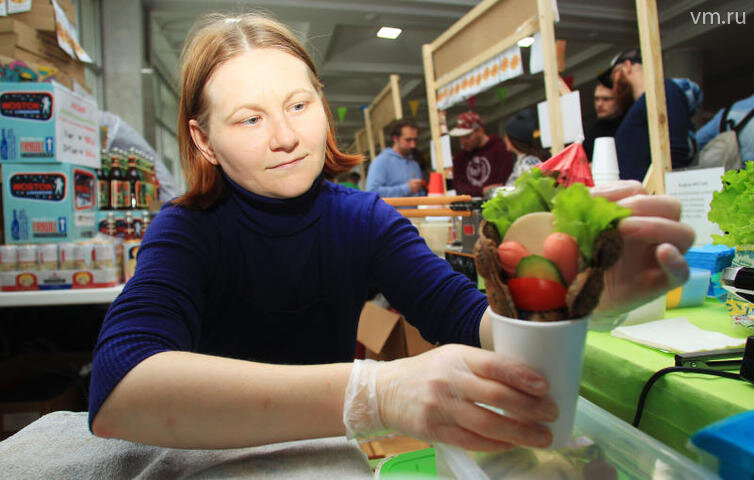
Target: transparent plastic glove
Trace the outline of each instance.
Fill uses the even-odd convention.
[[[347,438],[367,437],[385,429],[380,419],[377,403],[376,384],[377,372],[382,362],[366,359],[368,360],[355,360],[352,369],[346,389],[343,413],[343,419]]]
[[[590,193],[606,198],[632,210],[632,215],[619,223],[619,228],[624,240],[624,250],[618,262],[605,273],[605,287],[594,316],[609,320],[611,316],[617,318],[621,314],[647,302],[682,284],[688,279],[689,269],[683,255],[693,244],[694,232],[689,226],[679,223],[681,208],[680,202],[669,196],[648,196],[641,184],[635,181],[621,181],[592,188]]]
[[[360,424],[374,429],[379,424],[429,442],[442,442],[477,451],[495,451],[508,449],[517,444],[544,448],[551,443],[552,437],[548,428],[538,422],[553,421],[557,416],[557,407],[546,395],[548,387],[545,380],[528,367],[508,360],[496,353],[461,345],[446,345],[417,356],[393,361],[362,365],[352,373],[349,385],[353,382],[368,386],[374,374],[377,415],[371,409],[370,395],[356,395],[351,402],[347,392],[344,416],[347,430],[358,430]],[[493,406],[515,415],[516,419],[495,413],[476,403]],[[368,410],[368,414],[355,415],[354,412]],[[361,402],[361,406],[355,407],[354,402]]]

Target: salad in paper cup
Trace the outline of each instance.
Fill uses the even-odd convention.
[[[535,167],[516,180],[514,190],[500,193],[483,205],[483,218],[479,238],[474,249],[477,271],[484,278],[490,306],[495,313],[511,318],[539,321],[551,321],[583,318],[590,314],[597,305],[604,286],[604,272],[617,261],[623,249],[622,238],[617,230],[618,221],[632,214],[630,210],[606,199],[592,196],[583,184],[577,183],[564,187],[557,182],[557,172],[545,174]]]

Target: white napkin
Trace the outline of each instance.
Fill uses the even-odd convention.
[[[747,340],[743,338],[735,338],[713,331],[704,330],[692,324],[685,318],[672,318],[616,328],[610,334],[615,337],[622,338],[644,345],[666,351],[680,353],[736,348],[743,346]]]

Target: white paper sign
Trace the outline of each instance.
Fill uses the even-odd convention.
[[[541,36],[540,32],[537,32],[533,35],[534,41],[530,48],[530,63],[529,67],[530,71],[530,74],[535,74],[543,71],[544,67],[543,50],[543,45]]]
[[[32,4],[32,0],[7,0],[7,13],[9,14],[27,12],[31,10]]]
[[[0,16],[7,16],[7,9],[6,0],[0,0]]]
[[[92,63],[92,60],[80,45],[76,29],[67,17],[63,9],[57,4],[56,0],[51,0],[55,12],[56,20],[56,30],[59,46],[74,59],[78,59],[86,63]]]
[[[560,97],[561,110],[563,130],[563,140],[565,144],[583,141],[584,137],[581,112],[579,91],[576,90]],[[547,148],[551,146],[551,138],[549,118],[549,114],[546,101],[539,103],[537,106],[542,147]]]
[[[713,192],[722,190],[722,182],[721,178],[724,172],[722,167],[715,168],[665,172],[666,193],[679,200],[682,206],[680,221],[692,227],[696,234],[694,245],[704,245],[712,242],[711,234],[722,234],[718,226],[707,219]]]
[[[452,156],[450,136],[448,135],[442,135],[440,139],[443,161],[443,168],[448,168],[452,167]],[[431,162],[433,170],[437,171],[438,170],[436,157],[435,150],[431,144],[430,153],[431,151]]]

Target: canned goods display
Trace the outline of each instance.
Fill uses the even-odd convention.
[[[38,247],[39,253],[39,264],[41,270],[56,270],[58,267],[58,248],[56,244],[43,244]]]
[[[94,269],[113,268],[116,266],[116,261],[115,244],[107,242],[109,243],[100,243],[94,244]]]
[[[86,244],[76,243],[74,249],[74,268],[79,269],[85,269],[89,268],[92,264],[92,256],[93,248],[92,244]]]
[[[74,269],[76,264],[75,261],[75,244],[71,242],[66,242],[58,244],[58,262],[61,269],[67,270]]]
[[[18,271],[29,271],[36,270],[38,266],[37,263],[38,249],[37,245],[18,245]]]
[[[0,245],[0,271],[12,271],[17,269],[18,257],[18,247],[15,245]]]

